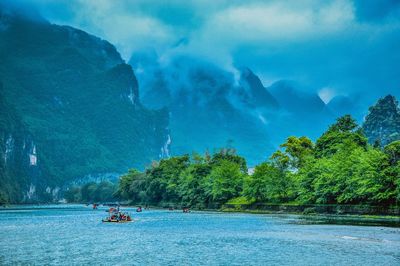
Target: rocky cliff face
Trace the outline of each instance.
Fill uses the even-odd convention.
[[[142,168],[152,160],[166,155],[166,151],[169,147],[168,130],[168,114],[166,110],[153,111],[143,107],[139,99],[138,84],[132,68],[123,61],[113,45],[85,32],[69,27],[53,25],[40,18],[22,15],[0,8],[0,83],[0,146],[1,165],[0,184],[1,197],[13,202],[37,200],[41,201],[56,200],[60,187],[67,182],[86,176],[114,172],[124,172],[130,167]]]
[[[36,187],[42,183],[38,161],[38,151],[32,137],[21,122],[20,117],[17,116],[13,107],[6,102],[4,98],[0,94],[0,108],[1,112],[0,121],[0,181],[0,202],[8,201],[13,202],[37,200],[39,196],[36,192]],[[3,86],[0,83],[0,88]],[[25,189],[21,189],[23,186]]]
[[[363,129],[370,143],[373,144],[376,142],[381,145],[384,146],[392,142],[400,139],[400,111],[398,103],[394,96],[388,95],[383,98],[379,99],[375,105],[370,107],[368,115],[365,118],[363,125]]]

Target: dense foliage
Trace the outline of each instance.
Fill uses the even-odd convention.
[[[154,162],[152,166],[143,173],[136,170],[131,170],[120,178],[118,193],[122,198],[131,200],[138,203],[159,204],[178,203],[182,205],[193,206],[200,208],[213,207],[217,207],[232,198],[238,197],[243,190],[244,179],[246,178],[247,168],[244,158],[236,155],[234,149],[223,149],[211,156],[207,154],[203,156],[195,154],[191,157],[186,155],[162,160],[159,162]]]
[[[117,188],[115,184],[108,181],[104,181],[99,183],[90,182],[80,187],[74,186],[68,189],[64,194],[65,199],[69,202],[75,203],[82,202],[88,203],[99,202],[112,202],[116,200],[114,194]]]
[[[353,204],[392,205],[400,202],[400,141],[393,142],[381,149],[367,144],[367,139],[358,124],[347,114],[340,118],[314,143],[306,137],[289,137],[271,157],[268,161],[256,166],[253,174],[247,175],[246,161],[231,149],[224,149],[213,155],[199,155],[174,157],[157,162],[144,172],[133,170],[121,177],[117,194],[124,199],[131,200],[136,203],[159,204],[178,204],[203,208],[220,206],[227,202],[252,202],[318,204]]]

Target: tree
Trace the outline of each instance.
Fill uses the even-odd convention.
[[[216,166],[220,164],[221,162],[225,161],[229,161],[238,164],[242,173],[247,173],[247,167],[246,160],[242,157],[238,155],[236,155],[235,151],[230,149],[222,149],[221,151],[214,154],[210,162],[211,165]]]
[[[389,161],[392,166],[395,166],[400,159],[400,139],[399,141],[395,141],[389,144],[384,147],[384,151],[387,155],[389,157]]]
[[[65,190],[64,196],[65,200],[69,203],[76,203],[81,201],[82,199],[81,195],[81,191],[80,187],[75,186],[70,188],[66,191]]]
[[[397,165],[391,168],[391,172],[394,178],[396,185],[396,196],[397,204],[400,204],[400,162],[398,162]]]
[[[82,201],[87,202],[93,202],[95,197],[95,192],[97,188],[97,187],[96,183],[92,182],[90,182],[82,186],[81,191],[81,195]]]
[[[353,163],[349,166],[349,175],[345,180],[345,187],[338,199],[338,203],[351,203],[356,204],[360,203],[375,204],[380,204],[393,203],[395,188],[394,180],[390,176],[385,173],[388,165],[387,156],[382,152],[380,150],[371,148],[366,151],[360,148],[352,151],[347,160]]]
[[[269,162],[264,162],[256,167],[253,175],[246,179],[246,182],[244,191],[244,195],[249,198],[253,198],[260,202],[266,202],[264,201],[275,202],[286,202],[293,199],[294,195],[292,177],[291,173],[287,171],[284,171],[273,164]]]
[[[318,157],[331,156],[337,152],[344,145],[350,145],[354,148],[361,147],[366,149],[367,145],[367,140],[363,133],[361,128],[357,125],[354,119],[350,115],[346,115],[339,118],[335,124],[331,125],[329,129],[316,141],[315,152],[315,156]]]
[[[396,187],[395,190],[395,197],[397,201],[397,203],[400,203],[400,141],[395,141],[384,147],[384,151],[385,153],[388,157],[389,167],[385,170],[385,175],[391,178],[394,182]]]
[[[135,192],[131,190],[135,187],[131,187],[134,180],[139,179],[142,174],[142,173],[135,169],[129,169],[128,173],[120,177],[117,192],[116,191],[117,196],[118,196],[123,199],[132,199],[135,197],[134,193]]]
[[[283,143],[280,147],[285,149],[285,153],[289,158],[289,162],[290,166],[292,169],[296,169],[300,168],[304,165],[306,160],[311,156],[312,156],[314,147],[312,141],[308,138],[304,136],[303,136],[299,138],[292,136],[287,139],[285,143]]]
[[[334,204],[338,203],[353,204],[389,204],[394,203],[395,195],[395,179],[388,172],[388,161],[387,157],[381,150],[370,147],[366,150],[360,147],[354,149],[349,145],[345,145],[339,151],[332,156],[323,158],[316,160],[312,168],[307,170],[306,176],[314,173],[314,179],[313,183],[316,203],[323,203]]]
[[[316,159],[312,157],[308,160],[306,164],[304,164],[294,176],[295,187],[297,195],[297,201],[301,203],[306,204],[315,203],[316,199],[314,188],[314,182],[320,175],[322,169],[318,165],[320,159]]]
[[[211,196],[213,202],[220,205],[226,202],[230,199],[238,196],[242,190],[244,177],[245,175],[241,170],[240,165],[236,163],[226,160],[221,160],[218,165],[213,167],[210,174],[206,178],[206,183],[205,187],[209,189],[206,193],[208,192]]]
[[[188,206],[196,206],[202,208],[207,207],[211,200],[209,196],[212,193],[207,193],[206,177],[211,173],[211,167],[207,163],[201,162],[196,163],[192,164],[182,172],[179,178],[179,183],[178,187],[179,195],[182,200],[182,204]]]
[[[358,127],[358,126],[355,120],[349,115],[345,115],[339,118],[338,118],[335,124],[331,125],[330,129],[327,131],[346,132],[354,132]]]
[[[103,181],[98,184],[97,183],[97,187],[94,193],[94,201],[97,202],[107,202],[114,201],[115,199],[114,195],[115,195],[116,188],[117,186],[109,181]]]
[[[8,199],[6,193],[2,191],[0,191],[0,205],[2,205],[8,203]]]

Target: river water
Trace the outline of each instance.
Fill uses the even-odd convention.
[[[293,215],[263,215],[228,213],[202,212],[183,213],[179,211],[147,210],[136,214],[133,209],[128,209],[133,214],[134,222],[121,224],[102,223],[101,219],[106,216],[105,208],[94,210],[84,206],[63,205],[42,207],[26,207],[14,209],[4,209],[0,211],[0,265],[26,264],[41,265],[163,265],[383,265],[400,265],[400,228],[358,226],[336,225],[306,225],[298,223],[300,217]]]

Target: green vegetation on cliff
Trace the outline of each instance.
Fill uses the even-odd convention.
[[[380,145],[384,146],[396,140],[400,140],[400,110],[398,106],[398,103],[394,96],[388,94],[386,97],[379,99],[377,103],[369,108],[369,113],[366,117],[363,125],[363,129],[368,139],[371,144]]]
[[[131,67],[124,63],[114,46],[107,42],[84,32],[70,27],[53,25],[39,18],[27,18],[14,13],[10,10],[3,10],[0,4],[0,94],[0,198],[10,202],[56,200],[61,187],[76,178],[81,178],[86,175],[128,170],[128,165],[142,168],[155,158],[159,158],[160,150],[167,138],[168,114],[165,110],[154,111],[144,108],[139,101],[138,85]]]

